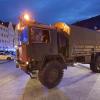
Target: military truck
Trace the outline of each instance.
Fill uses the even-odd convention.
[[[68,25],[64,24],[66,23],[58,22],[52,25],[49,25],[41,24],[35,21],[29,19],[28,16],[24,17],[25,18],[20,17],[20,21],[17,27],[18,27],[19,32],[18,37],[18,44],[16,50],[17,52],[16,67],[21,68],[25,72],[31,76],[31,78],[34,78],[34,74],[38,73],[38,77],[40,82],[46,87],[49,88],[53,88],[59,84],[63,76],[64,69],[67,69],[67,66],[72,65],[76,62],[86,63],[90,64],[90,68],[93,72],[100,73],[100,33],[98,32],[83,28],[75,26]]]

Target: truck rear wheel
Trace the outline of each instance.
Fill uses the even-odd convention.
[[[98,55],[95,57],[95,61],[90,64],[90,68],[93,72],[98,73],[100,73],[100,55]]]
[[[61,66],[62,66],[59,62],[55,61],[50,61],[52,62],[47,62],[49,63],[45,64],[44,68],[40,71],[39,72],[39,79],[41,83],[45,86],[50,89],[51,88],[53,88],[59,84],[63,76],[63,70]]]

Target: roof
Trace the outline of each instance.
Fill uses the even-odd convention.
[[[0,20],[0,24],[6,26],[4,27],[8,27],[9,26],[9,22],[5,22]],[[16,24],[12,24],[14,30],[15,30]]]
[[[9,23],[10,22],[4,22],[0,20],[0,24],[5,25],[3,26],[8,27]]]
[[[98,30],[100,29],[100,15],[93,17],[88,19],[77,22],[72,24],[73,25],[79,26],[91,29]]]

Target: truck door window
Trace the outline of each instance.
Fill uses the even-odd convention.
[[[49,32],[48,30],[42,30],[42,39],[41,37],[42,41],[42,42],[47,43],[51,42],[50,41]]]
[[[43,30],[31,28],[31,42],[34,43],[49,43],[50,39],[49,35],[49,31],[47,30]]]

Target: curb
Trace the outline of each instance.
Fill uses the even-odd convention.
[[[0,64],[1,64],[7,63],[12,61],[14,60],[9,60],[11,61],[7,60],[3,61],[5,60],[1,61],[0,60]]]

